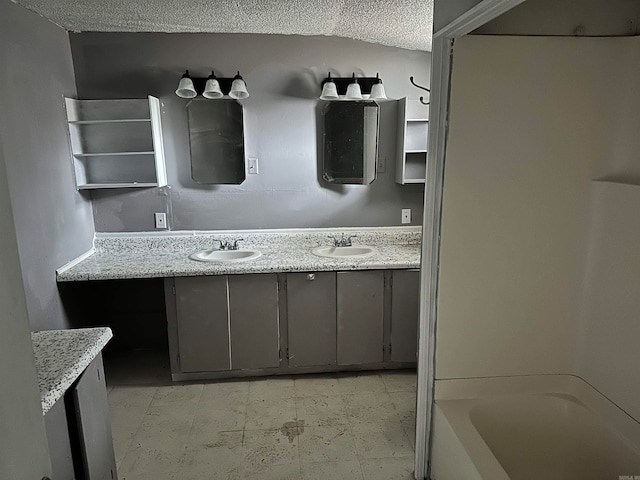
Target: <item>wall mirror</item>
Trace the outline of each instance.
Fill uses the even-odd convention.
[[[335,101],[326,103],[321,109],[323,121],[323,178],[326,182],[334,184],[357,184],[366,185],[372,183],[376,179],[378,150],[379,108],[375,102],[361,101]]]
[[[218,100],[194,99],[187,105],[191,168],[192,179],[199,184],[240,184],[246,179],[243,125],[243,106],[235,100]]]

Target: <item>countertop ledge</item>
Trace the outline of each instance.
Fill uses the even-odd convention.
[[[376,254],[361,258],[355,257],[340,259],[318,257],[311,253],[312,248],[329,244],[328,235],[342,235],[346,230],[309,229],[303,232],[235,232],[194,235],[138,236],[124,235],[96,236],[96,252],[65,271],[58,272],[57,278],[58,282],[213,275],[318,271],[337,271],[383,269],[407,269],[420,267],[420,231],[414,227],[393,229],[387,227],[380,229],[368,229],[358,233],[349,229],[348,234],[357,233],[353,245],[368,245],[376,247]],[[214,247],[220,239],[245,238],[240,247],[261,251],[260,258],[244,262],[228,263],[200,262],[189,259],[189,255],[199,250]]]
[[[36,364],[43,415],[47,413],[53,406],[66,392],[89,365],[99,354],[113,336],[111,329],[107,327],[100,327],[96,328],[88,328],[32,332],[32,341]]]

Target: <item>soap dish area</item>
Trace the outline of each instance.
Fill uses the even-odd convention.
[[[243,249],[233,250],[222,250],[215,248],[212,249],[202,250],[192,254],[188,257],[192,260],[203,262],[226,263],[233,263],[253,260],[261,256],[261,252],[254,250]]]

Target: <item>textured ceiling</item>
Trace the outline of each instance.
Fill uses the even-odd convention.
[[[140,32],[190,32],[331,35],[417,50],[431,51],[432,11],[433,0],[183,0],[13,0],[18,3],[40,14],[70,31]]]

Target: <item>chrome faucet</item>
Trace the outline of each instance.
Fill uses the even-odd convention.
[[[220,245],[219,249],[222,250],[238,250],[239,244],[238,246],[238,242],[243,241],[245,240],[241,238],[242,239],[238,239],[231,241],[216,240],[220,243]]]
[[[328,236],[333,240],[334,244],[334,247],[347,247],[352,246],[352,239],[357,237],[357,235],[351,235],[347,237],[343,233],[340,239],[334,236]]]

